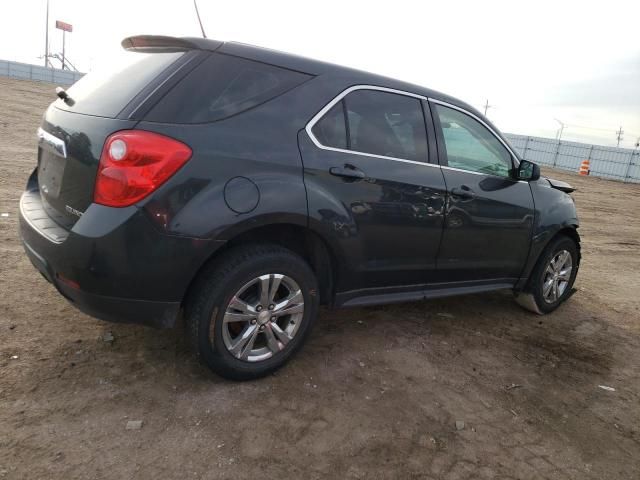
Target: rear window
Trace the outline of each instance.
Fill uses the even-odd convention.
[[[75,103],[71,106],[60,100],[55,103],[58,108],[78,113],[107,117],[116,117],[133,98],[165,69],[185,53],[183,52],[155,53],[123,52],[113,61],[105,62],[102,67],[87,74],[66,91]]]
[[[276,97],[305,81],[309,75],[237,57],[213,53],[165,96],[148,114],[144,120],[155,122],[178,123],[203,123],[216,121],[239,113]]]

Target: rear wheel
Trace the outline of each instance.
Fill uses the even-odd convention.
[[[546,248],[537,263],[531,276],[528,287],[528,291],[534,304],[532,306],[539,313],[549,313],[556,309],[560,304],[570,296],[577,273],[579,259],[577,246],[574,240],[566,236],[562,235],[551,242]]]
[[[188,331],[199,358],[217,373],[226,378],[241,380],[256,378],[270,373],[281,367],[302,344],[310,331],[318,311],[317,284],[314,273],[302,258],[288,250],[277,246],[248,246],[232,250],[226,254],[224,260],[206,270],[196,284],[187,305],[186,316]]]

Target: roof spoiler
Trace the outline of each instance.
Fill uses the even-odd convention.
[[[147,52],[166,52],[190,50],[194,49],[214,51],[218,49],[224,42],[208,39],[193,37],[176,37],[152,35],[138,35],[125,38],[121,43],[122,47],[126,50],[130,51]]]

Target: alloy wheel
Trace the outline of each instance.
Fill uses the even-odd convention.
[[[554,254],[544,271],[542,283],[542,292],[545,303],[555,303],[563,295],[569,284],[571,278],[572,268],[572,258],[570,253],[566,250],[562,250]]]
[[[235,357],[246,362],[256,362],[268,359],[282,351],[298,332],[304,313],[304,298],[299,285],[290,277],[280,274],[265,274],[253,279],[240,288],[231,299],[226,308],[222,321],[222,334],[225,347]]]

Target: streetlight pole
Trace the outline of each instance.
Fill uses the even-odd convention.
[[[44,65],[45,69],[48,65],[49,61],[48,57],[49,53],[49,42],[48,38],[49,30],[49,0],[47,0],[46,7],[46,14],[45,37],[45,46]]]
[[[66,55],[66,32],[73,32],[73,26],[63,21],[57,20],[56,23],[56,28],[62,30],[63,39],[62,40],[62,69],[67,68]]]
[[[65,54],[66,36],[66,32],[67,31],[63,30],[63,39],[62,58],[62,70],[66,69],[65,68]]]

